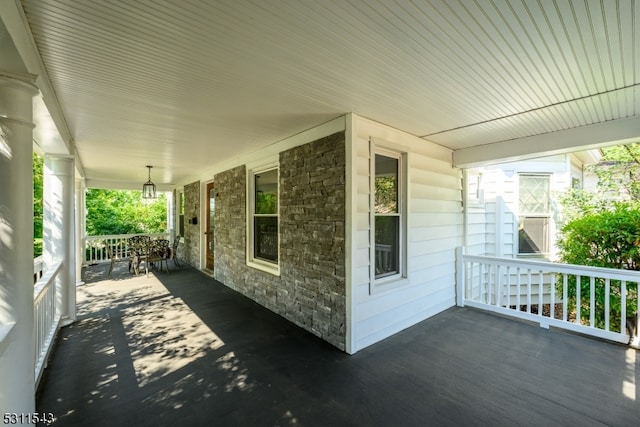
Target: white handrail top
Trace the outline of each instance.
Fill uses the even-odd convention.
[[[87,241],[94,240],[116,239],[125,238],[144,235],[153,236],[160,236],[169,235],[169,232],[160,232],[158,233],[134,233],[128,234],[106,235],[102,235],[86,236]]]
[[[472,255],[463,255],[464,260],[468,262],[488,263],[497,264],[514,267],[523,267],[533,270],[543,270],[549,272],[582,275],[588,274],[595,277],[606,277],[616,280],[622,280],[636,282],[640,282],[640,271],[588,266],[540,261],[517,259],[496,257]]]
[[[62,267],[62,261],[58,261],[53,264],[53,266],[45,271],[43,275],[34,286],[34,303],[37,302],[44,289],[51,283]]]

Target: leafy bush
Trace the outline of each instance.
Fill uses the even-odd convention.
[[[640,204],[635,202],[621,202],[613,205],[613,209],[596,210],[571,220],[562,227],[558,245],[562,262],[572,264],[631,270],[640,270]],[[612,280],[610,284],[610,315],[611,329],[621,331],[621,282]],[[605,292],[604,280],[596,278],[595,289],[595,310],[596,326],[603,328],[604,324]],[[589,313],[589,308],[590,283],[588,278],[582,278],[580,285],[581,302],[580,313]],[[625,315],[629,316],[637,310],[637,285],[629,284],[627,288],[627,311]],[[569,306],[576,309],[576,277],[570,277],[568,289]]]
[[[562,261],[567,263],[632,270],[640,270],[640,205],[636,203],[617,203],[612,210],[605,210],[588,214],[568,222],[561,228],[561,236],[558,242]]]

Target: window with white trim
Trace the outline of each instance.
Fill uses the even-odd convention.
[[[466,170],[466,183],[467,187],[466,198],[466,203],[473,205],[479,205],[484,203],[484,193],[482,180],[483,178],[483,173],[475,170]]]
[[[404,231],[405,227],[404,212],[404,191],[402,154],[393,152],[376,150],[373,165],[374,166],[372,189],[374,193],[372,215],[374,254],[372,264],[376,283],[384,282],[400,278],[405,275],[405,254],[404,245],[405,240]]]
[[[519,174],[519,216],[518,239],[519,254],[529,255],[534,254],[545,254],[549,253],[549,236],[550,232],[549,228],[551,216],[550,179],[550,175],[530,174]]]
[[[249,176],[249,220],[248,229],[249,233],[248,246],[248,261],[252,266],[272,272],[277,273],[279,254],[279,240],[278,227],[279,223],[278,212],[278,167],[272,167],[267,169],[253,170]]]

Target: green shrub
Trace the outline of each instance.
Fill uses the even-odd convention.
[[[591,213],[570,221],[563,226],[558,244],[562,261],[567,263],[612,268],[632,270],[640,270],[640,205],[629,202],[616,204],[612,210],[606,210],[595,213]]]
[[[631,270],[640,270],[640,204],[633,202],[622,202],[614,205],[612,209],[589,213],[569,221],[562,228],[558,245],[562,262],[572,264]],[[621,331],[621,282],[612,280],[610,284],[610,318],[611,330]],[[596,326],[604,328],[605,288],[604,279],[595,279],[595,312]],[[589,316],[590,280],[584,276],[580,283],[581,305],[580,303],[581,319]],[[637,311],[637,284],[629,283],[627,287],[627,303],[626,316],[630,316]],[[568,287],[569,307],[576,308],[577,295],[576,288],[576,277],[570,277]],[[562,292],[560,283],[558,292]]]
[[[35,238],[33,244],[34,252],[33,257],[35,258],[41,255],[42,255],[43,247],[43,239],[41,238]]]

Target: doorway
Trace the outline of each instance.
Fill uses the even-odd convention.
[[[208,201],[206,204],[206,229],[205,233],[206,237],[206,269],[213,271],[214,267],[214,236],[215,224],[214,220],[215,206],[215,196],[214,183],[212,182],[207,184],[206,191]]]

